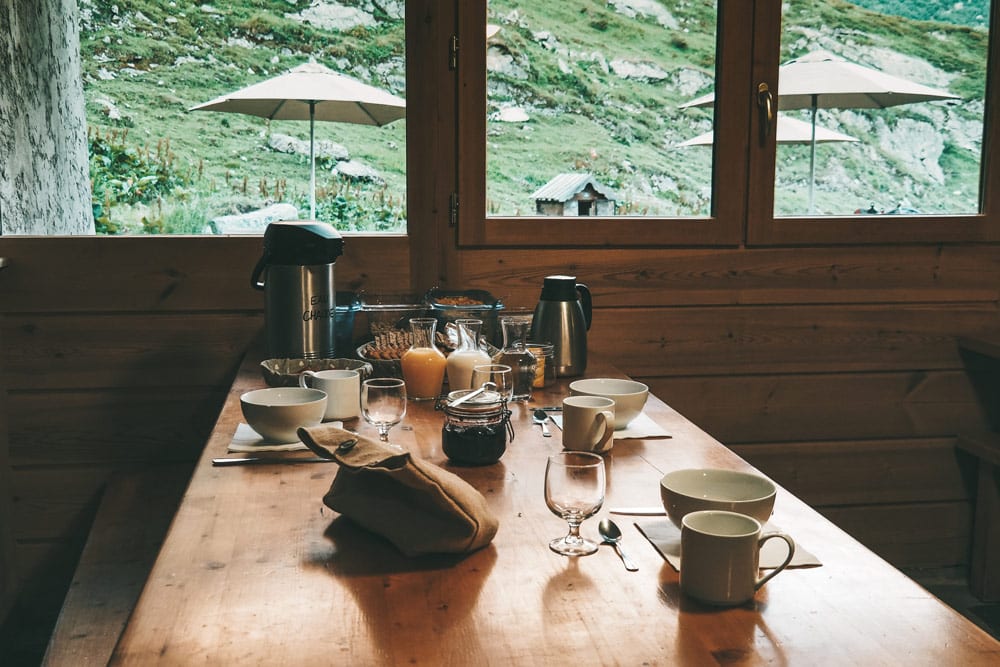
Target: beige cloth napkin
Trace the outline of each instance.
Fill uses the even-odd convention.
[[[640,413],[625,429],[615,431],[614,436],[614,440],[631,439],[660,438],[668,438],[672,437],[667,431],[660,426],[650,417],[644,413]],[[550,419],[562,430],[562,414],[552,414]]]
[[[658,520],[634,524],[670,564],[676,571],[680,572],[681,562],[680,552],[681,540],[681,531],[670,520]],[[787,555],[787,546],[783,540],[774,539],[767,541],[761,551],[759,565],[763,570],[777,567],[782,563]],[[789,567],[815,567],[823,565],[815,556],[806,550],[796,541],[795,553]],[[768,521],[764,526],[763,532],[782,532],[780,528]]]
[[[226,451],[231,452],[271,452],[308,450],[306,446],[300,439],[290,443],[275,443],[265,439],[245,423],[240,423]],[[327,425],[342,427],[342,421],[332,421]]]
[[[462,553],[474,551],[487,545],[496,534],[499,524],[482,494],[458,476],[427,461],[374,440],[328,425],[299,429],[299,435],[312,451],[321,457],[335,459],[340,467],[330,488],[323,498],[324,503],[365,528],[386,538],[405,554],[410,556],[428,553]]]

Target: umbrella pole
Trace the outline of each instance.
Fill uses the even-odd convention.
[[[314,155],[314,129],[315,101],[309,101],[310,113],[310,163],[311,167],[310,184],[310,220],[316,220],[316,198],[315,194],[316,190],[315,160]]]
[[[817,106],[818,101],[816,95],[812,95],[811,118],[811,142],[810,165],[809,200],[809,214],[813,214],[815,209],[814,204],[815,165],[816,143],[816,128]]]

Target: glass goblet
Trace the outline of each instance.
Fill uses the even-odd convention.
[[[597,513],[603,504],[605,493],[605,472],[604,461],[600,456],[585,452],[562,452],[549,456],[545,473],[545,498],[547,506],[553,513],[567,521],[569,528],[568,534],[549,543],[550,550],[568,556],[582,556],[594,553],[599,548],[596,543],[580,536],[579,529],[582,522]]]
[[[513,383],[512,370],[510,366],[502,364],[486,364],[484,365],[477,365],[473,367],[471,379],[471,388],[477,389],[487,382],[493,382],[496,386],[496,390],[505,400],[510,401],[513,391]]]
[[[404,380],[395,378],[372,378],[365,380],[362,384],[360,398],[362,414],[366,421],[376,427],[381,441],[388,442],[388,433],[390,428],[401,421],[406,412],[407,398]]]

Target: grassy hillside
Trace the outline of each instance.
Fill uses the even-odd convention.
[[[229,0],[225,3],[81,0],[86,94],[90,124],[103,139],[150,155],[141,173],[169,172],[180,187],[138,203],[120,204],[109,199],[113,231],[201,231],[209,218],[284,199],[307,211],[308,165],[305,156],[280,153],[267,147],[268,132],[308,138],[308,123],[267,122],[250,116],[186,111],[190,106],[278,74],[310,58],[405,97],[402,18],[391,14],[403,3],[343,2],[346,7],[370,10],[375,22],[338,31],[294,18],[312,5],[306,0]],[[490,72],[488,155],[490,212],[525,215],[534,211],[530,193],[558,172],[587,170],[618,194],[621,214],[705,215],[709,209],[710,149],[676,149],[678,143],[711,128],[711,110],[678,109],[679,104],[710,89],[714,63],[714,1],[665,2],[670,18],[628,11],[629,1],[567,0],[546,3],[490,0],[490,22],[501,26],[490,51],[503,64]],[[961,104],[914,105],[874,111],[822,110],[819,124],[863,139],[859,144],[821,146],[816,198],[819,212],[845,213],[873,202],[886,209],[904,201],[927,212],[970,212],[977,207],[986,32],[979,27],[884,16],[844,1],[794,0],[787,3],[784,61],[820,47],[963,96]],[[335,220],[339,229],[393,229],[405,219],[404,122],[378,128],[319,122],[316,137],[344,145],[353,159],[376,168],[385,183],[356,183],[330,175],[331,160],[318,169],[321,219]],[[807,186],[808,147],[779,146],[778,212],[803,212]],[[526,122],[502,122],[497,117],[510,106],[527,111]],[[642,69],[638,75],[622,74],[625,67]]]

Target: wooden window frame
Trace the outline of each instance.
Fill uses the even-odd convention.
[[[1000,88],[1000,0],[991,1],[992,28],[989,47],[980,194],[980,213],[973,215],[850,217],[777,217],[773,215],[776,150],[773,131],[763,143],[758,134],[759,112],[755,101],[758,84],[764,82],[777,92],[781,26],[781,0],[720,0],[717,44],[716,103],[712,213],[708,218],[597,217],[575,218],[535,216],[515,217],[486,216],[486,103],[486,0],[465,0],[456,7],[456,33],[458,40],[455,111],[456,135],[454,211],[451,216],[458,247],[549,246],[591,247],[853,245],[897,243],[949,243],[1000,241],[1000,105],[989,92]]]

